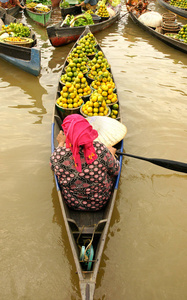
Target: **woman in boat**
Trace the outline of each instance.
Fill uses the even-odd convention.
[[[22,5],[19,0],[12,0],[14,4],[15,2],[15,5],[18,5],[21,9],[25,9],[27,7],[23,5]],[[9,1],[10,1],[11,0],[9,0]]]
[[[138,17],[142,14],[146,12],[147,11],[147,7],[149,3],[148,2],[147,0],[141,0],[143,1],[137,0],[128,0],[126,4],[128,10],[132,12]]]
[[[57,137],[58,145],[55,149],[50,158],[50,162],[51,168],[57,177],[65,201],[69,207],[76,210],[93,211],[102,209],[107,203],[111,196],[113,186],[115,178],[119,172],[120,168],[119,161],[115,157],[116,148],[112,147],[107,147],[103,144],[94,140],[98,137],[98,133],[85,118],[78,114],[74,114],[66,117],[63,122],[62,126],[64,133],[61,130]]]
[[[53,9],[58,8],[61,1],[62,0],[51,0],[52,6]]]
[[[85,0],[83,1],[79,4],[75,6],[80,6],[84,9],[89,10],[95,10],[97,6],[98,0]]]
[[[5,0],[0,0],[0,7],[4,8],[8,8],[8,5],[9,1]]]

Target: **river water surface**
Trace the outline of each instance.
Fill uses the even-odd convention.
[[[0,95],[1,107],[0,111],[1,125],[0,135],[1,141],[0,170],[1,188],[0,205],[1,209],[0,228],[0,300],[81,300],[76,271],[59,205],[53,174],[49,166],[52,112],[59,78],[63,63],[73,44],[57,48],[51,47],[45,29],[38,26],[21,14],[20,16],[31,26],[36,33],[42,54],[42,67],[40,77],[35,77],[1,60],[0,65]],[[124,157],[118,194],[100,267],[95,293],[95,300],[187,300],[187,178],[186,174],[162,168],[149,163],[131,158]],[[127,127],[128,132],[125,138],[124,149],[127,153],[148,157],[164,158],[187,163],[187,58],[185,54],[164,44],[141,29],[126,16],[105,31],[95,35],[111,65],[118,90],[122,113],[123,122]],[[153,3],[153,7],[162,13],[166,10]],[[177,18],[180,22],[184,23],[183,19]],[[124,6],[121,13],[125,13]]]

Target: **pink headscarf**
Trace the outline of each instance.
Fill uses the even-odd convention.
[[[67,116],[64,120],[62,126],[64,133],[66,137],[66,148],[70,148],[72,152],[75,163],[75,166],[78,172],[82,171],[81,161],[79,151],[79,146],[83,145],[84,153],[85,158],[87,163],[90,164],[96,159],[97,159],[97,155],[95,151],[95,149],[93,145],[93,141],[98,137],[98,133],[90,124],[84,117],[78,114],[74,114]]]

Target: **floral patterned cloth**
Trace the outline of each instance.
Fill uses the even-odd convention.
[[[83,154],[82,147],[80,147],[80,153],[82,168],[82,172],[78,172],[75,167],[73,158],[72,153],[70,149],[65,147],[57,147],[51,156],[50,161],[51,168],[57,176],[59,184],[61,188],[65,201],[69,207],[78,210],[83,210],[87,211],[94,210],[94,211],[99,210],[105,206],[110,198],[115,177],[119,172],[120,168],[119,161],[114,158],[109,151],[101,142],[93,142],[98,158],[91,164],[87,164]]]

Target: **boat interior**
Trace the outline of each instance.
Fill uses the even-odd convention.
[[[101,210],[97,211],[83,212],[85,211],[78,211],[70,209],[64,204],[65,212],[67,219],[68,224],[72,235],[73,235],[75,243],[77,246],[77,251],[83,249],[91,243],[93,251],[97,251],[98,245],[100,241],[101,236],[103,232],[107,226],[106,226],[108,219],[109,212],[112,204],[113,196],[112,196],[109,202],[106,207]],[[55,127],[54,125],[55,137],[61,129],[61,125],[63,121],[63,118],[61,112],[55,108]],[[90,272],[93,266],[86,264],[82,262],[83,266],[82,267],[85,273]],[[94,257],[97,256],[93,254],[93,257],[88,259],[90,263],[95,263]],[[120,148],[121,143],[118,143],[115,147]],[[54,146],[57,147],[57,141],[54,141]],[[63,197],[60,191],[61,196],[63,202]],[[114,191],[113,193],[115,193],[115,189]],[[79,253],[78,254],[79,257]]]

